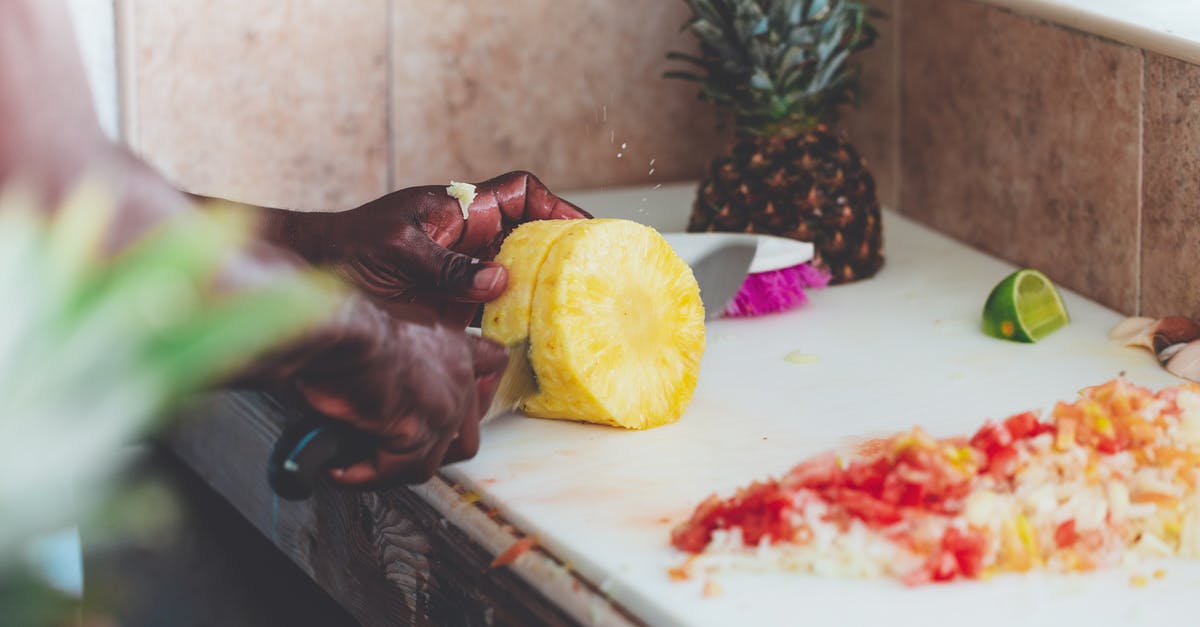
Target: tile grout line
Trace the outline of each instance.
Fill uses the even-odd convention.
[[[385,65],[386,76],[385,81],[385,102],[386,110],[385,114],[386,152],[387,170],[385,176],[385,194],[394,190],[396,186],[396,137],[395,128],[394,41],[394,24],[395,0],[385,0],[387,4],[385,19],[386,26]]]
[[[902,14],[903,8],[903,0],[893,0],[892,4],[894,25],[895,41],[893,45],[893,57],[894,105],[892,115],[892,152],[893,162],[892,166],[893,184],[893,210],[903,213],[902,195],[904,182],[903,177],[904,169],[901,162],[903,158],[902,142],[903,72],[903,64],[901,60],[903,41]]]
[[[1146,66],[1148,61],[1146,52],[1142,50],[1139,77],[1138,129],[1136,191],[1135,260],[1134,264],[1135,270],[1134,284],[1135,292],[1134,314],[1140,316],[1143,310],[1142,297],[1143,229],[1144,198],[1145,138],[1146,78]]]

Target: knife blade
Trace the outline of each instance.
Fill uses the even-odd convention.
[[[705,256],[692,266],[693,272],[700,287],[701,300],[704,306],[706,321],[720,316],[738,292],[746,278],[756,250],[756,246],[737,243],[727,245]]]
[[[699,286],[706,319],[710,320],[719,316],[738,292],[746,278],[757,253],[760,240],[758,236],[751,234],[727,233],[668,233],[663,236],[676,252],[691,268]]]
[[[496,417],[510,413],[516,410],[524,399],[537,390],[536,378],[529,361],[529,343],[526,339],[508,347],[508,361],[490,405],[481,420],[481,425]]]

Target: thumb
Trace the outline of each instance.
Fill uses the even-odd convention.
[[[500,344],[488,339],[472,335],[466,336],[473,360],[475,377],[482,377],[502,373],[508,362],[508,353],[509,349]]]
[[[507,285],[508,272],[501,264],[485,261],[453,251],[434,242],[428,235],[418,228],[407,229],[398,242],[397,261],[405,273],[413,277],[418,286],[426,290],[442,294],[451,299],[467,302],[485,302],[493,300],[499,296]]]

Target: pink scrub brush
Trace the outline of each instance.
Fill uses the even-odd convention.
[[[705,252],[729,242],[754,243],[755,253],[746,276],[737,293],[721,313],[726,317],[751,317],[790,310],[807,302],[806,290],[826,287],[831,275],[810,265],[814,250],[811,243],[776,236],[738,233],[669,233],[664,236],[680,256],[690,264],[703,257]]]
[[[724,311],[725,317],[750,317],[786,311],[805,304],[808,300],[805,290],[823,288],[827,286],[831,278],[829,274],[812,266],[805,261],[794,265],[756,272],[753,267],[740,289]]]

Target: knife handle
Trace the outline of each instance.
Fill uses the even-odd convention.
[[[342,422],[323,416],[311,414],[286,425],[275,445],[268,461],[267,474],[268,482],[274,492],[282,498],[295,501],[307,499],[311,494],[322,473],[330,468],[347,466],[367,458],[371,451],[371,444],[367,435]]]

